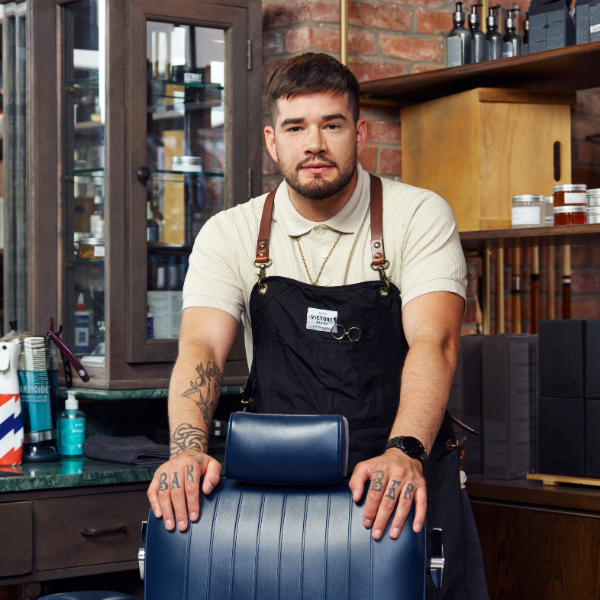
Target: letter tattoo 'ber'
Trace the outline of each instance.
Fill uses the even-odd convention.
[[[383,483],[382,483],[384,475],[384,471],[380,470],[376,471],[375,472],[374,477],[370,489],[373,491],[379,492],[383,490]]]
[[[193,471],[193,467],[192,465],[188,465],[186,468],[186,481],[189,482],[194,483]]]
[[[412,499],[412,493],[413,489],[414,489],[412,484],[410,483],[408,483],[404,494],[403,497],[403,499]]]
[[[173,474],[172,487],[174,489],[181,489],[181,486],[179,482],[179,476],[177,472],[174,472]]]
[[[392,484],[388,491],[388,492],[385,496],[393,500],[395,499],[395,492],[396,494],[395,488],[401,484],[401,481],[393,480]]]
[[[164,491],[168,490],[167,475],[166,473],[162,473],[160,474],[159,485],[159,491]]]

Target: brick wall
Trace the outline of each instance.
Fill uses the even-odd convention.
[[[360,82],[442,68],[446,63],[445,36],[452,26],[453,0],[365,0],[359,2],[349,1],[349,65]],[[263,0],[263,84],[267,83],[275,70],[289,58],[307,51],[325,52],[339,57],[339,0]],[[389,178],[401,180],[401,153],[399,112],[396,107],[361,106],[361,116],[367,119],[368,141],[359,159],[365,170]],[[573,115],[573,182],[587,183],[589,187],[600,187],[600,139],[589,141],[588,137],[600,133],[600,91],[578,93],[578,103]],[[573,249],[572,318],[600,318],[600,272],[600,248]],[[468,260],[469,278],[469,304],[463,327],[469,329],[475,326],[478,260],[472,257]],[[277,164],[272,161],[265,148],[263,152],[263,191],[270,191],[282,181]],[[524,252],[522,269],[523,301],[523,331],[529,328],[529,254]],[[511,329],[510,274],[510,256],[506,257],[505,270],[507,331]],[[547,258],[544,250],[541,254],[540,281],[542,315],[545,314]],[[561,315],[562,253],[557,251],[556,274],[557,316]],[[263,102],[263,119],[265,126],[269,122],[265,102]],[[503,0],[498,3],[505,8],[512,7],[513,1]],[[529,0],[519,0],[519,6],[525,11]]]

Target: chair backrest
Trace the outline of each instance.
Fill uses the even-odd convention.
[[[201,495],[201,517],[184,532],[166,530],[162,521],[149,514],[145,540],[145,600],[281,600],[303,599],[318,600],[419,600],[425,598],[426,555],[425,526],[418,534],[412,531],[414,507],[398,540],[389,538],[389,525],[380,541],[374,541],[361,522],[366,494],[359,503],[354,503],[346,481],[315,485],[267,485],[224,478],[210,496]],[[272,481],[272,473],[261,449],[266,481]],[[281,468],[280,453],[273,457],[276,470]],[[261,433],[253,424],[253,444]],[[226,459],[229,466],[238,459],[230,454]],[[338,434],[345,426],[340,416],[338,420]],[[236,443],[236,447],[249,449],[252,444]],[[252,461],[251,453],[244,451],[244,461]],[[344,461],[343,448],[336,460]],[[345,435],[338,435],[340,445]]]

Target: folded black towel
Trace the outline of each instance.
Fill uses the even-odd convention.
[[[83,452],[86,457],[97,460],[138,465],[158,464],[168,461],[170,452],[169,446],[156,444],[144,436],[126,437],[117,437],[102,435],[97,435],[87,438],[83,445]]]

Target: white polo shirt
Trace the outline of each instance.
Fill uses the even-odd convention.
[[[466,265],[454,216],[448,204],[435,193],[383,178],[383,235],[385,254],[390,264],[387,274],[399,289],[403,306],[418,296],[437,291],[455,292],[466,300]],[[370,226],[370,176],[357,164],[357,185],[349,201],[336,215],[323,222],[308,221],[298,213],[291,202],[285,181],[280,185],[275,195],[269,254],[274,263],[266,272],[268,277],[276,274],[310,284],[297,243],[299,239],[313,282],[338,236],[342,235],[325,266],[317,284],[321,286],[338,286],[379,279],[379,273],[371,269]],[[252,336],[249,309],[250,294],[257,281],[258,270],[253,264],[266,194],[215,215],[202,228],[195,241],[183,290],[183,309],[191,307],[213,307],[227,312],[245,325],[245,343],[249,366],[252,360]]]

